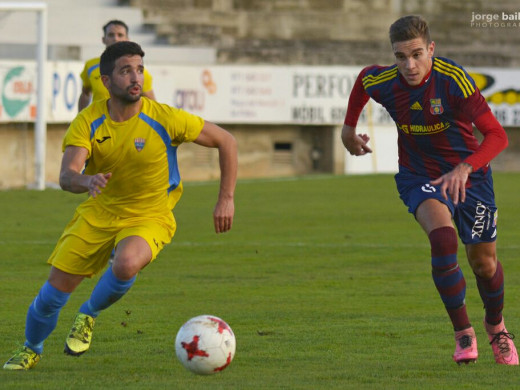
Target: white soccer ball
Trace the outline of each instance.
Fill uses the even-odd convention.
[[[210,315],[201,315],[188,320],[179,330],[176,337],[175,344],[176,355],[184,367],[196,374],[206,375],[216,373],[222,371],[230,364],[233,359],[235,354],[236,344],[234,333],[228,324],[220,318]]]

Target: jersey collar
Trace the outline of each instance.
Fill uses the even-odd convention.
[[[432,72],[433,66],[433,59],[432,62],[432,66],[429,71],[423,79],[418,85],[413,86],[408,84],[407,82],[401,74],[399,72],[399,77],[401,82],[407,87],[412,89],[416,89],[421,87],[425,85],[429,80]]]

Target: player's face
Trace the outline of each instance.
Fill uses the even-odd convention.
[[[429,44],[421,38],[416,38],[411,40],[399,42],[394,42],[392,46],[396,60],[396,63],[399,71],[409,85],[414,86],[419,85],[430,70],[432,65],[432,60],[435,45],[433,41]]]
[[[106,29],[105,35],[102,40],[106,47],[107,47],[117,42],[122,41],[128,41],[128,37],[127,32],[124,26],[114,24],[110,24]]]
[[[132,55],[130,56],[123,56],[116,60],[114,70],[110,77],[102,76],[107,78],[105,80],[105,85],[109,91],[112,98],[128,103],[139,101],[142,91],[142,87],[144,80],[144,69],[142,57],[138,55]]]

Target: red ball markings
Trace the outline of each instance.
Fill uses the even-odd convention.
[[[200,337],[198,336],[194,336],[192,341],[190,343],[182,342],[181,344],[182,346],[186,351],[188,355],[188,360],[190,361],[196,356],[209,357],[209,355],[206,351],[202,350],[200,350],[198,345],[199,343]]]
[[[208,317],[208,319],[218,324],[218,331],[221,335],[222,334],[224,330],[228,330],[229,334],[233,334],[232,330],[226,322],[218,318],[210,317]]]

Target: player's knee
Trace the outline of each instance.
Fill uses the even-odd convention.
[[[121,280],[128,280],[132,278],[137,275],[138,271],[134,267],[130,267],[127,265],[118,265],[114,262],[112,266],[113,274],[114,272],[115,277]]]
[[[122,254],[115,257],[112,266],[112,270],[114,274],[118,279],[123,280],[128,280],[136,276],[139,271],[143,268],[141,261],[134,256],[130,256]]]
[[[490,279],[494,276],[496,272],[497,266],[496,258],[493,256],[481,256],[483,257],[470,259],[470,263],[473,271],[476,275],[484,279]]]
[[[449,226],[439,228],[435,229],[428,235],[430,241],[432,258],[444,257],[450,255],[456,254],[458,247],[458,240],[456,232],[454,228]]]
[[[466,248],[467,257],[473,271],[476,275],[484,279],[490,279],[496,274],[498,260],[497,259],[495,247],[494,245],[490,245],[483,243],[485,244],[469,245]]]

